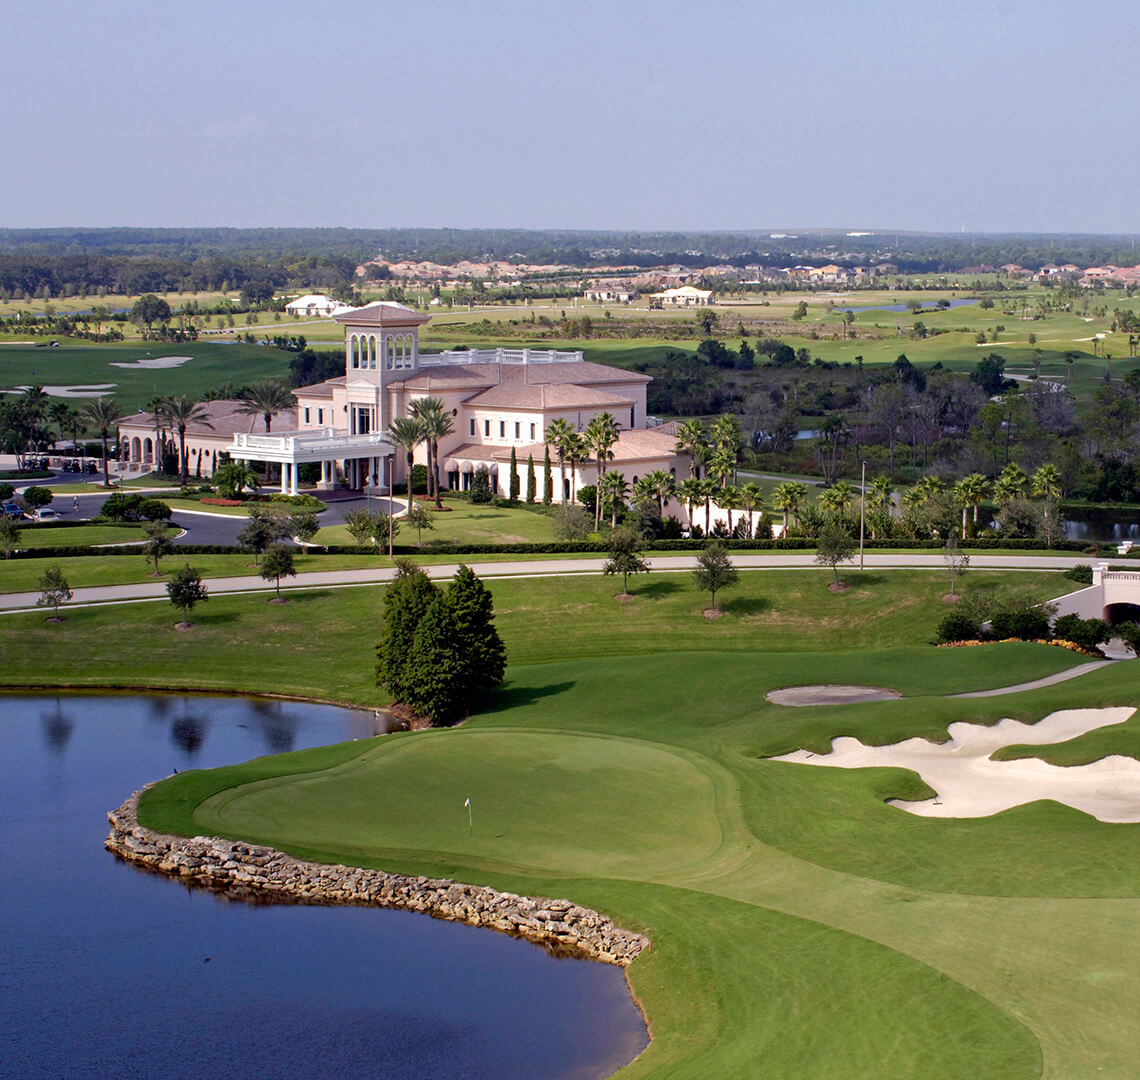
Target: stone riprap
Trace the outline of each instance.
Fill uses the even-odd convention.
[[[626,967],[652,943],[645,936],[619,928],[608,917],[567,900],[527,897],[447,880],[392,874],[379,870],[302,861],[272,848],[215,837],[188,838],[154,832],[140,825],[136,817],[140,790],[108,815],[111,830],[104,846],[118,857],[161,873],[249,899],[314,904],[378,906],[422,912],[434,917],[497,930],[537,943],[554,951]]]

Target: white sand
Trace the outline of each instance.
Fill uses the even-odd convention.
[[[176,368],[193,359],[191,356],[166,356],[162,357],[147,357],[128,362],[109,362],[109,366],[131,369],[165,369]]]
[[[48,396],[60,398],[92,398],[102,396],[114,390],[117,385],[115,382],[108,384],[60,385],[45,385],[41,388]],[[8,389],[0,389],[0,393],[21,393],[28,390],[31,386],[20,386]]]
[[[891,689],[856,685],[838,684],[821,684],[787,687],[770,691],[766,696],[769,701],[775,704],[800,707],[805,706],[826,705],[889,700],[896,699],[902,696],[899,692]]]
[[[1083,766],[1059,767],[1034,758],[995,762],[989,757],[998,749],[1013,745],[1046,745],[1065,742],[1096,729],[1125,722],[1135,713],[1134,707],[1060,710],[1031,725],[1005,718],[993,726],[957,722],[948,727],[949,741],[939,744],[919,737],[888,746],[866,746],[851,736],[835,738],[830,754],[816,756],[802,749],[771,760],[843,768],[896,767],[914,771],[939,795],[934,799],[921,802],[891,801],[891,805],[920,816],[950,818],[986,817],[1037,800],[1053,800],[1110,823],[1140,823],[1140,761],[1117,754]]]

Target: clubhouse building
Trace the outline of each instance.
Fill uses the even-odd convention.
[[[414,400],[430,397],[441,400],[452,417],[453,432],[438,444],[442,486],[466,491],[477,469],[487,467],[493,490],[506,497],[510,489],[509,463],[513,449],[524,494],[528,457],[534,460],[539,500],[543,498],[544,433],[553,420],[562,419],[579,432],[599,413],[610,412],[621,430],[606,470],[622,472],[629,483],[660,468],[681,478],[688,475],[688,458],[677,453],[671,428],[653,428],[645,406],[649,376],[584,361],[581,352],[523,349],[463,349],[434,354],[420,354],[418,333],[431,317],[394,302],[377,302],[333,316],[345,329],[345,375],[295,390],[296,414],[278,414],[267,431],[262,417],[242,413],[240,401],[220,400],[205,403],[208,424],[191,424],[185,432],[189,473],[208,477],[226,457],[280,465],[282,492],[297,493],[300,466],[319,466],[319,488],[338,485],[385,494],[393,484],[406,481],[406,454],[387,440],[391,421],[408,415]],[[153,414],[140,413],[120,423],[120,445],[126,461],[144,467],[153,462],[159,433]],[[568,497],[597,479],[594,461],[578,462],[560,469],[555,449],[551,446],[553,501]],[[416,448],[415,462],[426,464],[426,447]]]

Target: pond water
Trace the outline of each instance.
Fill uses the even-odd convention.
[[[868,311],[882,311],[899,313],[910,312],[908,305],[904,303],[890,305],[877,305],[842,307],[836,306],[835,310],[844,311],[851,311],[857,314]],[[948,304],[950,309],[978,303],[978,298],[965,298],[949,299]],[[930,312],[938,310],[936,301],[923,301],[921,311]]]
[[[1065,535],[1067,539],[1105,542],[1114,541],[1132,540],[1140,543],[1140,511],[1083,509],[1065,515]]]
[[[607,1076],[644,1049],[648,1035],[618,967],[558,958],[504,935],[411,913],[378,909],[252,905],[229,901],[119,862],[103,849],[107,811],[147,781],[182,770],[375,734],[373,714],[320,706],[199,697],[58,696],[0,697],[0,833],[4,838],[0,988],[0,1077],[59,1078],[338,1077],[590,1078]]]

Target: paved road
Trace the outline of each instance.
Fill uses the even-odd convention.
[[[171,521],[186,532],[174,540],[175,545],[206,545],[233,546],[244,522],[243,518],[213,513],[176,510]],[[317,494],[329,507],[318,517],[322,527],[343,524],[347,513],[355,509],[367,508],[374,512],[399,513],[404,509],[404,500],[396,499],[391,501],[384,497],[368,497],[354,491],[332,491]],[[95,517],[110,493],[100,492],[77,495],[62,493],[57,495],[51,505],[63,519],[77,523]],[[82,479],[74,474],[59,473],[49,478],[30,482],[20,488],[33,485],[72,484]],[[175,491],[158,489],[151,492],[159,499],[174,497]],[[146,494],[151,489],[127,489],[131,492]]]
[[[1016,693],[1046,687],[1072,679],[1119,661],[1106,660],[1104,661],[1093,661],[1031,681],[999,688],[949,695],[956,698],[982,698]]]
[[[578,559],[543,559],[473,563],[480,577],[536,577],[601,573],[606,560],[602,557]],[[288,589],[368,586],[390,581],[396,572],[391,566],[381,565],[357,569],[302,573],[289,581]],[[165,585],[161,582],[143,582],[131,584],[74,589],[74,599],[68,606],[166,599]],[[1081,557],[1012,555],[1008,556],[972,556],[971,568],[999,569],[1014,572],[1067,569],[1083,561]],[[775,552],[758,554],[732,553],[733,562],[740,570],[755,570],[816,567],[813,552]],[[867,569],[931,568],[944,569],[943,556],[939,554],[878,554],[865,556]],[[208,589],[214,594],[272,591],[273,586],[254,576],[208,578]],[[686,571],[696,567],[696,556],[670,555],[649,558],[652,568],[659,571]],[[39,592],[0,594],[0,613],[34,609]],[[423,567],[433,579],[451,578],[459,563]],[[1058,593],[1068,591],[1062,579],[1058,582]]]

